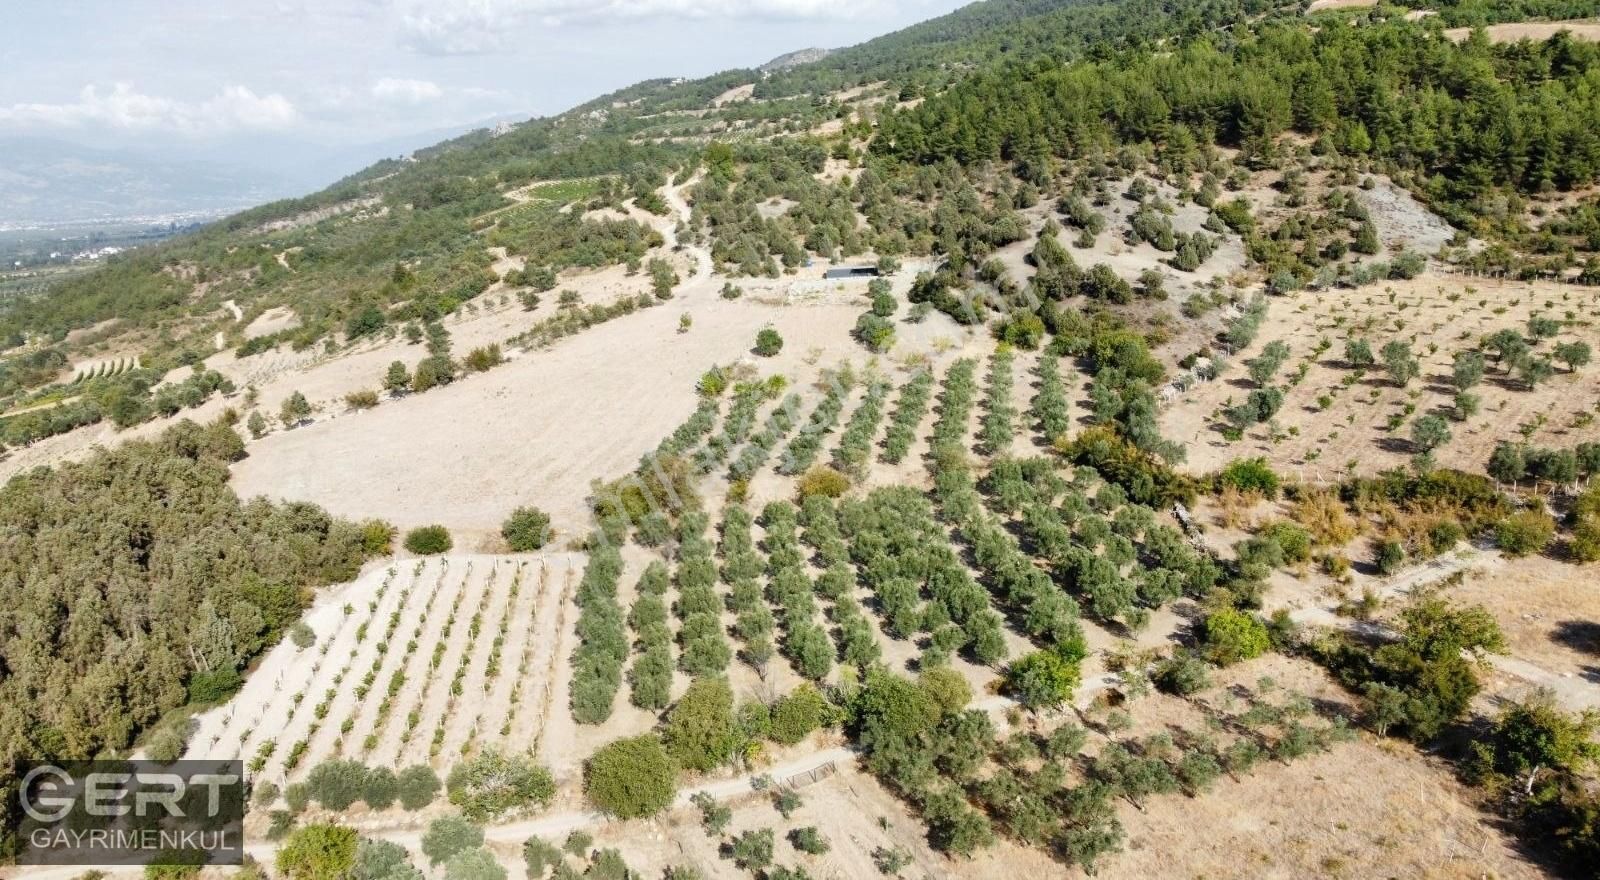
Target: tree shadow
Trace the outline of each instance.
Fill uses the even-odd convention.
[[[1374,439],[1374,444],[1380,449],[1387,452],[1398,454],[1415,454],[1418,450],[1416,445],[1408,439],[1398,437],[1388,436]]]
[[[1593,655],[1600,656],[1600,622],[1584,620],[1568,620],[1558,623],[1551,636],[1552,640],[1574,650]]]

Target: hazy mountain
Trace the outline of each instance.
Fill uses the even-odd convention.
[[[335,146],[287,136],[177,143],[128,138],[113,150],[60,139],[32,137],[0,137],[0,228],[68,224],[90,224],[149,218],[219,216],[269,201],[316,190],[385,158],[394,158],[501,120],[495,119],[457,127],[429,130],[364,144]]]
[[[293,191],[294,182],[262,169],[220,162],[161,157],[143,151],[98,149],[59,140],[39,138],[0,138],[0,225],[9,226],[109,220],[182,214],[220,213],[235,210]]]

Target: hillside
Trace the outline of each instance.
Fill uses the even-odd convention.
[[[990,0],[851,48],[701,79],[644,81],[555,116],[474,132],[366,169],[321,192],[253,209],[3,304],[0,533],[17,552],[1,582],[20,599],[0,619],[0,758],[130,753],[244,760],[251,776],[250,853],[295,877],[307,847],[349,843],[349,877],[654,876],[1151,876],[1565,876],[1594,864],[1600,597],[1590,582],[1600,554],[1600,323],[1600,44],[1558,24],[1600,14],[1581,0],[1415,4]]]

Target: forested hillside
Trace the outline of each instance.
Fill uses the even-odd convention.
[[[1155,143],[1160,160],[1177,170],[1195,164],[1196,147],[1218,142],[1241,149],[1243,162],[1271,160],[1280,136],[1290,131],[1318,139],[1313,148],[1328,154],[1376,160],[1412,182],[1461,227],[1488,233],[1485,202],[1505,189],[1521,194],[1586,186],[1600,170],[1600,141],[1591,122],[1600,116],[1600,51],[1593,45],[1561,37],[1544,44],[1498,49],[1479,39],[1457,45],[1403,21],[1351,27],[1332,20],[1313,33],[1298,25],[1263,26],[1247,38],[1199,38],[1170,53],[1129,53],[1114,60],[1067,65],[1011,65],[977,74],[916,108],[881,120],[874,143],[875,152],[922,164],[952,159],[965,165],[1013,162],[1024,175],[1047,173],[1051,163],[1138,143]]]
[[[240,685],[244,669],[294,623],[313,597],[313,588],[353,577],[368,553],[383,549],[388,535],[334,519],[313,505],[242,501],[229,488],[227,464],[243,455],[243,444],[230,424],[200,426],[186,422],[154,441],[130,443],[80,463],[18,477],[0,493],[0,680],[0,789],[19,759],[84,759],[123,752],[143,730],[186,704],[208,705],[224,699]]]

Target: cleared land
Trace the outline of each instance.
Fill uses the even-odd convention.
[[[757,332],[779,315],[757,304],[722,301],[707,291],[695,302],[669,303],[589,330],[546,351],[526,354],[493,371],[327,423],[272,435],[250,447],[250,457],[234,468],[238,492],[315,501],[344,516],[382,516],[403,527],[438,521],[485,537],[495,532],[509,509],[534,501],[549,510],[570,535],[586,521],[584,501],[594,477],[624,472],[695,409],[694,381],[713,363],[730,363],[746,356]],[[839,356],[854,346],[847,334],[860,307],[825,305],[804,309],[804,319],[784,321],[785,352],[763,365],[775,370],[803,372],[803,358],[815,347]],[[695,324],[685,335],[677,332],[679,314],[689,308]]]
[[[1233,357],[1217,380],[1196,385],[1162,412],[1163,434],[1187,446],[1186,468],[1195,473],[1214,471],[1237,457],[1263,456],[1292,475],[1310,482],[1331,482],[1348,472],[1367,474],[1406,464],[1415,452],[1408,433],[1415,417],[1449,410],[1456,390],[1449,383],[1454,355],[1503,328],[1526,334],[1529,318],[1540,315],[1564,322],[1560,335],[1535,347],[1535,354],[1550,356],[1555,342],[1584,341],[1600,347],[1600,328],[1590,318],[1600,302],[1600,290],[1551,282],[1518,282],[1455,276],[1426,275],[1357,291],[1299,292],[1275,298],[1256,342]],[[1600,437],[1593,411],[1600,402],[1600,370],[1584,366],[1573,372],[1557,362],[1555,375],[1533,388],[1495,364],[1490,351],[1488,373],[1473,391],[1481,397],[1481,412],[1462,422],[1450,421],[1453,438],[1434,452],[1440,465],[1481,473],[1496,442],[1526,440],[1538,445],[1565,448]],[[1275,340],[1288,344],[1291,354],[1276,383],[1289,379],[1274,431],[1268,424],[1252,426],[1236,443],[1224,440],[1222,410],[1243,401],[1254,387],[1245,364]],[[1422,368],[1418,379],[1402,389],[1388,378],[1381,364],[1362,371],[1344,361],[1344,344],[1348,339],[1367,339],[1376,355],[1387,342],[1407,343]]]
[[[1574,20],[1554,22],[1526,22],[1497,24],[1483,28],[1492,43],[1516,42],[1521,40],[1544,41],[1559,33],[1565,32],[1577,39],[1591,41],[1600,40],[1600,23],[1592,20]],[[1462,42],[1470,36],[1472,28],[1454,28],[1443,31],[1447,37],[1456,42]]]
[[[1315,0],[1307,8],[1308,14],[1322,11],[1357,8],[1369,8],[1377,5],[1377,0]]]

